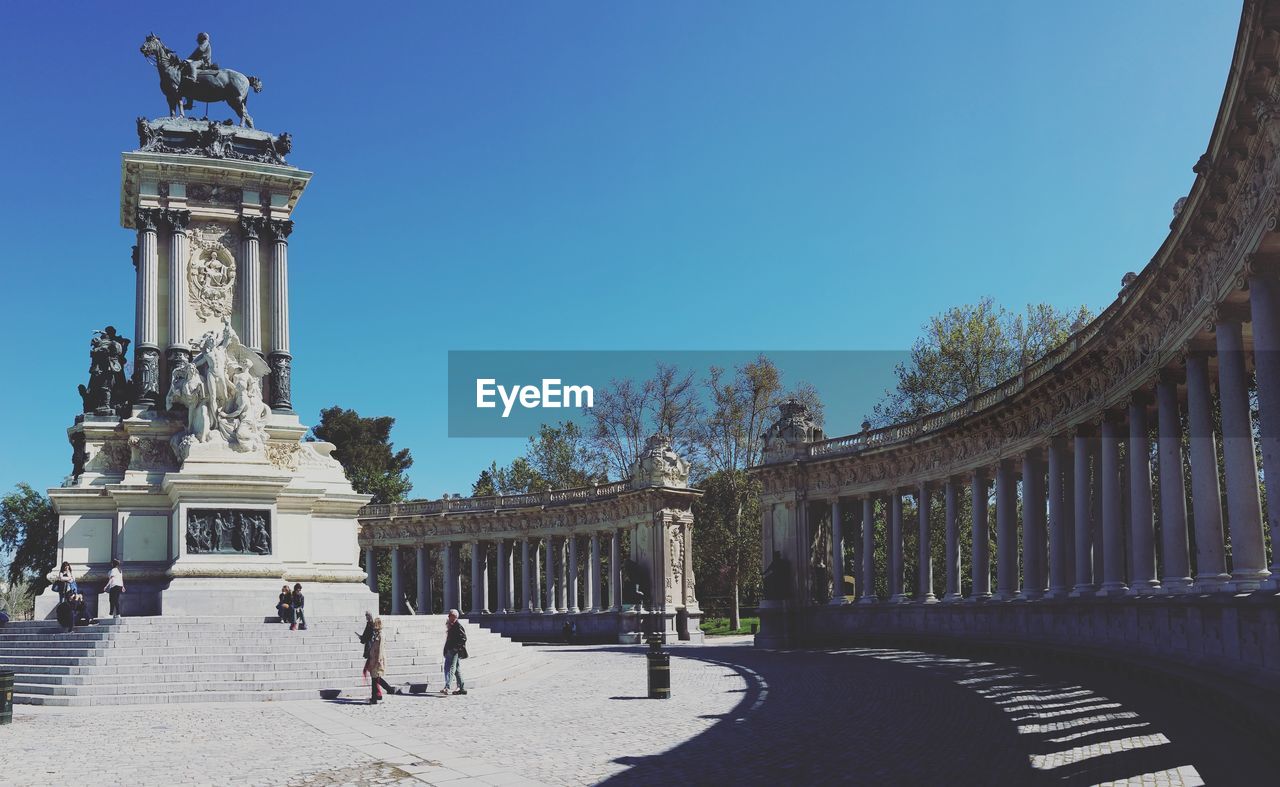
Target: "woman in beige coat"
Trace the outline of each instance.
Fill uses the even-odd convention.
[[[376,704],[382,697],[379,688],[385,689],[387,694],[401,693],[400,691],[392,688],[383,678],[386,668],[385,652],[383,648],[382,625],[382,620],[378,617],[373,619],[373,629],[372,638],[369,644],[369,654],[366,660],[364,670],[371,678],[371,693],[370,704]]]

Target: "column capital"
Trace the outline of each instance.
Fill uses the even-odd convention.
[[[237,219],[243,239],[258,240],[261,233],[265,232],[265,219],[260,216],[246,216],[242,215]]]
[[[141,232],[146,231],[155,232],[161,220],[162,211],[158,208],[138,208],[135,212],[135,229]]]
[[[266,229],[276,242],[287,243],[293,228],[293,221],[286,219],[268,219],[264,221]]]
[[[176,233],[181,233],[185,231],[189,225],[191,217],[191,211],[183,209],[164,209],[161,213],[161,218],[170,231]]]

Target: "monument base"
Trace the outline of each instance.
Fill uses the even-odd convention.
[[[295,583],[287,578],[175,578],[164,586],[152,580],[131,581],[126,575],[126,590],[120,598],[122,616],[198,616],[273,617],[282,585]],[[307,618],[347,618],[361,622],[365,611],[378,612],[378,595],[359,582],[302,582]],[[35,619],[54,619],[59,596],[49,588],[36,599]],[[91,617],[106,617],[109,609],[106,593],[85,592],[86,610]]]

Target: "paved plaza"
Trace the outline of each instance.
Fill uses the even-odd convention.
[[[13,726],[0,728],[0,785],[89,783],[105,779],[122,784],[261,784],[265,785],[484,784],[864,783],[869,784],[1249,784],[1276,766],[1275,752],[1239,735],[1227,720],[1187,699],[1120,685],[911,651],[856,649],[781,653],[755,649],[739,638],[703,648],[672,648],[672,700],[647,701],[643,650],[623,647],[546,648],[551,665],[464,697],[404,696],[373,707],[349,700],[69,709],[18,706]],[[391,675],[392,683],[418,676]]]

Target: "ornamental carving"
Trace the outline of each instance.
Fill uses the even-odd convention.
[[[131,455],[130,466],[140,469],[162,469],[170,467],[175,464],[168,440],[135,436],[131,436],[128,441],[131,449]]]
[[[189,296],[197,315],[203,320],[214,321],[231,315],[234,301],[236,270],[235,258],[228,247],[233,241],[230,230],[219,225],[207,224],[193,231],[187,273]]]
[[[102,456],[102,471],[112,473],[118,472],[122,473],[128,468],[131,457],[131,450],[128,444],[123,440],[107,440],[100,449]]]
[[[243,201],[243,192],[241,188],[215,184],[192,183],[187,185],[187,199],[192,201],[233,206],[240,206]]]
[[[271,514],[270,510],[248,509],[189,509],[187,513],[186,534],[186,553],[191,554],[221,553],[271,555]]]

